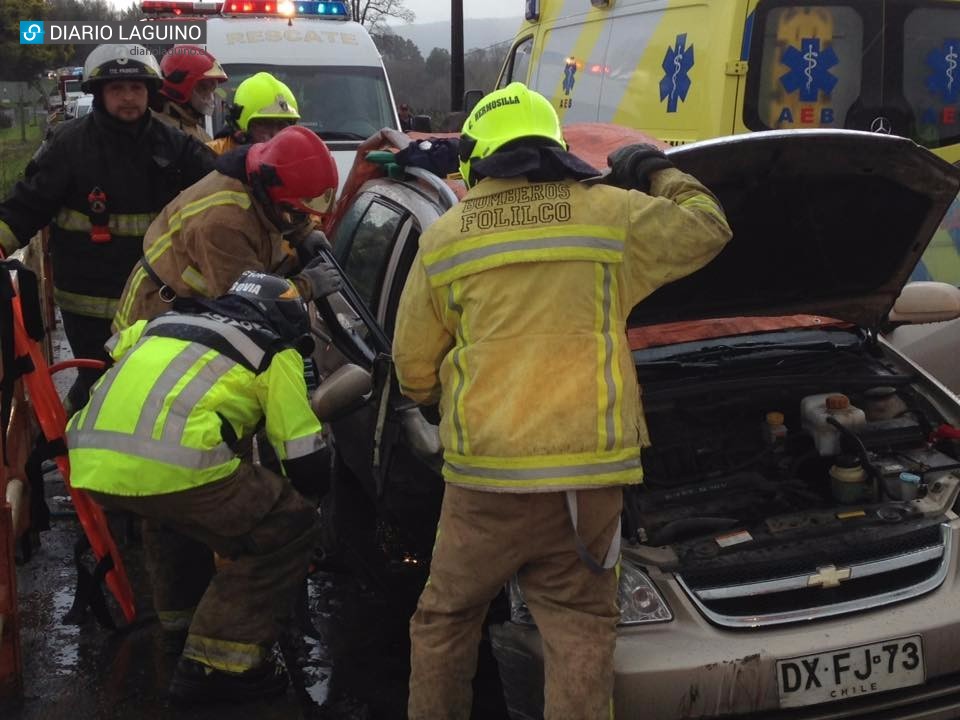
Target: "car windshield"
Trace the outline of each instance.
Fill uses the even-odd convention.
[[[382,69],[374,67],[300,66],[282,67],[253,64],[232,64],[224,67],[230,79],[225,86],[227,101],[231,99],[238,84],[258,72],[268,71],[287,85],[296,99],[301,118],[300,124],[315,131],[325,140],[362,140],[383,127],[394,127],[395,123],[386,79]],[[222,109],[214,118],[214,128],[220,128],[223,123]]]

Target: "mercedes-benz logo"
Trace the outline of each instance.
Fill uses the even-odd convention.
[[[872,122],[870,126],[871,132],[882,134],[891,134],[893,129],[891,121],[886,116],[877,116]]]

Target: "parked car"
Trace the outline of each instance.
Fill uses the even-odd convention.
[[[73,119],[81,117],[89,113],[92,109],[92,105],[94,96],[91,94],[85,94],[67,100],[64,113],[65,115],[64,119]]]
[[[848,131],[790,131],[748,134],[671,149],[674,164],[698,177],[721,198],[735,236],[707,268],[659,290],[631,312],[629,332],[652,443],[644,452],[645,484],[626,489],[614,703],[617,716],[653,720],[705,718],[954,718],[960,716],[960,505],[960,401],[879,335],[887,323],[960,318],[960,291],[947,285],[897,298],[960,185],[960,171],[904,138]],[[334,233],[334,253],[349,282],[342,296],[319,305],[326,342],[317,357],[324,380],[314,397],[316,410],[332,429],[336,453],[333,488],[323,509],[332,541],[342,542],[350,559],[386,586],[418,590],[425,578],[442,490],[435,408],[416,408],[399,395],[388,356],[398,300],[421,233],[456,200],[443,181],[415,169],[402,176],[369,180],[355,195]],[[512,719],[542,717],[543,652],[541,640],[516,582],[506,589],[508,616],[490,618],[489,632]]]

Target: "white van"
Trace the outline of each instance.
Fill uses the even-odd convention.
[[[223,2],[185,2],[181,0],[145,0],[140,8],[149,15],[207,16],[207,47],[229,75],[224,101],[218,104],[210,130],[212,134],[224,127],[225,108],[239,83],[258,72],[269,72],[288,85],[297,101],[302,125],[316,131],[333,153],[339,170],[341,186],[351,167],[356,149],[362,140],[384,127],[399,128],[399,119],[389,82],[380,54],[367,31],[361,24],[348,20],[349,13],[345,2],[306,0],[227,0]]]

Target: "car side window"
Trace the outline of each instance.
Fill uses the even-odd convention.
[[[402,209],[375,199],[363,209],[347,246],[342,248],[341,264],[348,279],[371,311],[375,312],[378,304],[385,272],[395,241],[398,229],[405,215]],[[337,241],[341,240],[339,231]]]

